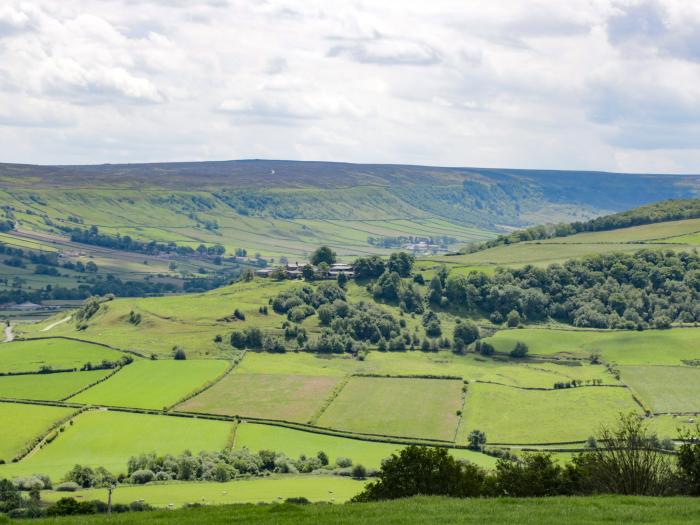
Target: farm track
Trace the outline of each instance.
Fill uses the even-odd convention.
[[[5,337],[4,342],[11,342],[15,339],[15,335],[12,329],[12,324],[7,324],[4,331]]]

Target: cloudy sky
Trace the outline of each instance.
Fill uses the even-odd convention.
[[[267,158],[534,168],[567,168],[654,172],[700,172],[700,3],[696,0],[399,0],[366,1],[314,0],[1,0],[0,5],[0,162],[78,163]]]

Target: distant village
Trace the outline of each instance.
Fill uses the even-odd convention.
[[[348,279],[354,277],[354,269],[352,264],[342,263],[336,263],[329,265],[322,264],[317,266],[306,263],[302,264],[297,262],[294,262],[272,268],[268,267],[256,270],[255,274],[260,277],[271,277],[291,279],[301,279],[308,275],[318,280],[336,280],[340,274],[344,274]]]

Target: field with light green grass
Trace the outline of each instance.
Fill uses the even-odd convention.
[[[404,445],[366,441],[326,435],[280,427],[250,423],[240,423],[237,428],[235,440],[235,448],[247,448],[254,452],[267,449],[283,452],[290,457],[297,457],[302,454],[312,456],[323,450],[333,464],[338,457],[348,457],[356,464],[361,464],[368,468],[380,468],[382,460],[401,450]],[[486,468],[493,468],[496,462],[495,458],[484,454],[464,449],[451,449],[450,453],[455,457],[465,459]]]
[[[4,402],[0,402],[0,421],[2,421],[2,432],[0,432],[0,459],[8,462],[31,441],[47,432],[54,423],[73,413],[77,410],[71,408],[53,407]],[[2,478],[4,465],[0,465],[0,478]]]
[[[180,507],[186,504],[217,505],[240,503],[276,502],[289,498],[303,496],[313,502],[343,503],[362,491],[367,481],[331,475],[279,475],[263,478],[246,479],[222,483],[212,482],[151,484],[143,486],[122,486],[113,492],[113,502],[127,504],[141,499],[155,507],[165,507],[169,505]],[[107,500],[107,489],[83,489],[70,494],[79,501]],[[53,502],[66,496],[65,492],[45,491],[41,498],[48,502]]]
[[[0,372],[32,372],[37,371],[43,366],[49,366],[55,369],[68,369],[79,368],[88,362],[98,364],[104,360],[115,361],[122,357],[123,353],[97,345],[83,342],[63,339],[44,339],[40,340],[18,341],[0,344]]]
[[[361,377],[352,377],[320,417],[318,422],[320,426],[348,431],[420,438],[429,438],[453,441],[459,420],[458,411],[462,410],[462,381],[456,380],[379,378]]]
[[[700,412],[700,368],[685,366],[655,366],[620,366],[622,380],[636,392],[652,409],[656,413],[687,413]]]
[[[209,389],[177,406],[176,410],[183,411],[245,416],[276,419],[299,422],[308,422],[322,406],[341,378],[314,375],[252,374],[241,374],[234,371]]]
[[[0,478],[43,473],[58,481],[76,464],[86,465],[94,467],[103,466],[115,474],[126,472],[129,457],[140,453],[179,454],[187,450],[197,453],[201,451],[216,451],[224,448],[232,430],[232,424],[228,422],[99,410],[92,410],[75,417],[73,425],[68,425],[53,442],[17,463],[0,465]]]
[[[634,401],[631,394],[627,389],[619,387],[583,387],[549,391],[527,390],[497,385],[476,383],[469,385],[464,412],[464,422],[460,427],[459,443],[465,443],[469,432],[476,429],[485,432],[489,443],[528,444],[585,441],[587,437],[596,433],[600,425],[614,422],[620,414],[633,411],[641,413],[641,409]]]
[[[60,400],[66,398],[109,374],[113,370],[95,370],[91,371],[42,374],[0,376],[0,398],[24,399],[33,400]]]
[[[486,340],[493,344],[498,352],[509,352],[519,340],[528,344],[531,355],[570,357],[587,359],[592,354],[600,354],[605,361],[622,365],[681,365],[684,360],[700,359],[700,347],[697,343],[700,338],[700,328],[676,328],[668,330],[622,331],[570,330],[556,330],[533,328],[502,330]]]
[[[139,360],[124,367],[107,381],[101,383],[71,398],[70,402],[101,405],[161,409],[176,403],[192,392],[221,376],[229,366],[228,362],[221,360]]]
[[[244,357],[236,367],[236,374],[270,374],[320,376],[344,376],[364,369],[365,362],[360,361],[348,355],[341,355],[333,354],[329,355],[304,352],[299,352],[279,354],[273,354],[262,352],[247,351]]]

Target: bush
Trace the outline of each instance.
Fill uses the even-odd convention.
[[[514,348],[510,351],[510,356],[514,358],[524,358],[528,354],[529,350],[528,346],[522,342],[517,342]]]
[[[517,327],[521,322],[521,317],[519,313],[515,310],[512,310],[508,313],[507,318],[507,326],[510,327]]]
[[[337,457],[336,460],[336,465],[341,468],[346,468],[351,467],[353,463],[351,459],[346,457]]]
[[[367,470],[364,466],[360,464],[357,464],[352,467],[351,472],[351,476],[356,479],[365,479],[367,476]]]
[[[565,483],[562,468],[554,461],[549,453],[527,453],[521,462],[515,462],[505,459],[499,459],[496,468],[495,489],[497,495],[516,497],[539,497],[566,494]]]
[[[186,353],[181,347],[177,346],[173,348],[173,359],[176,360],[186,360]]]
[[[153,481],[155,478],[155,474],[152,470],[146,469],[142,469],[136,471],[131,474],[130,479],[131,482],[137,484],[144,484]]]
[[[474,322],[467,320],[459,323],[455,326],[453,335],[454,341],[461,340],[466,346],[476,341],[480,338],[480,332],[478,327]]]

